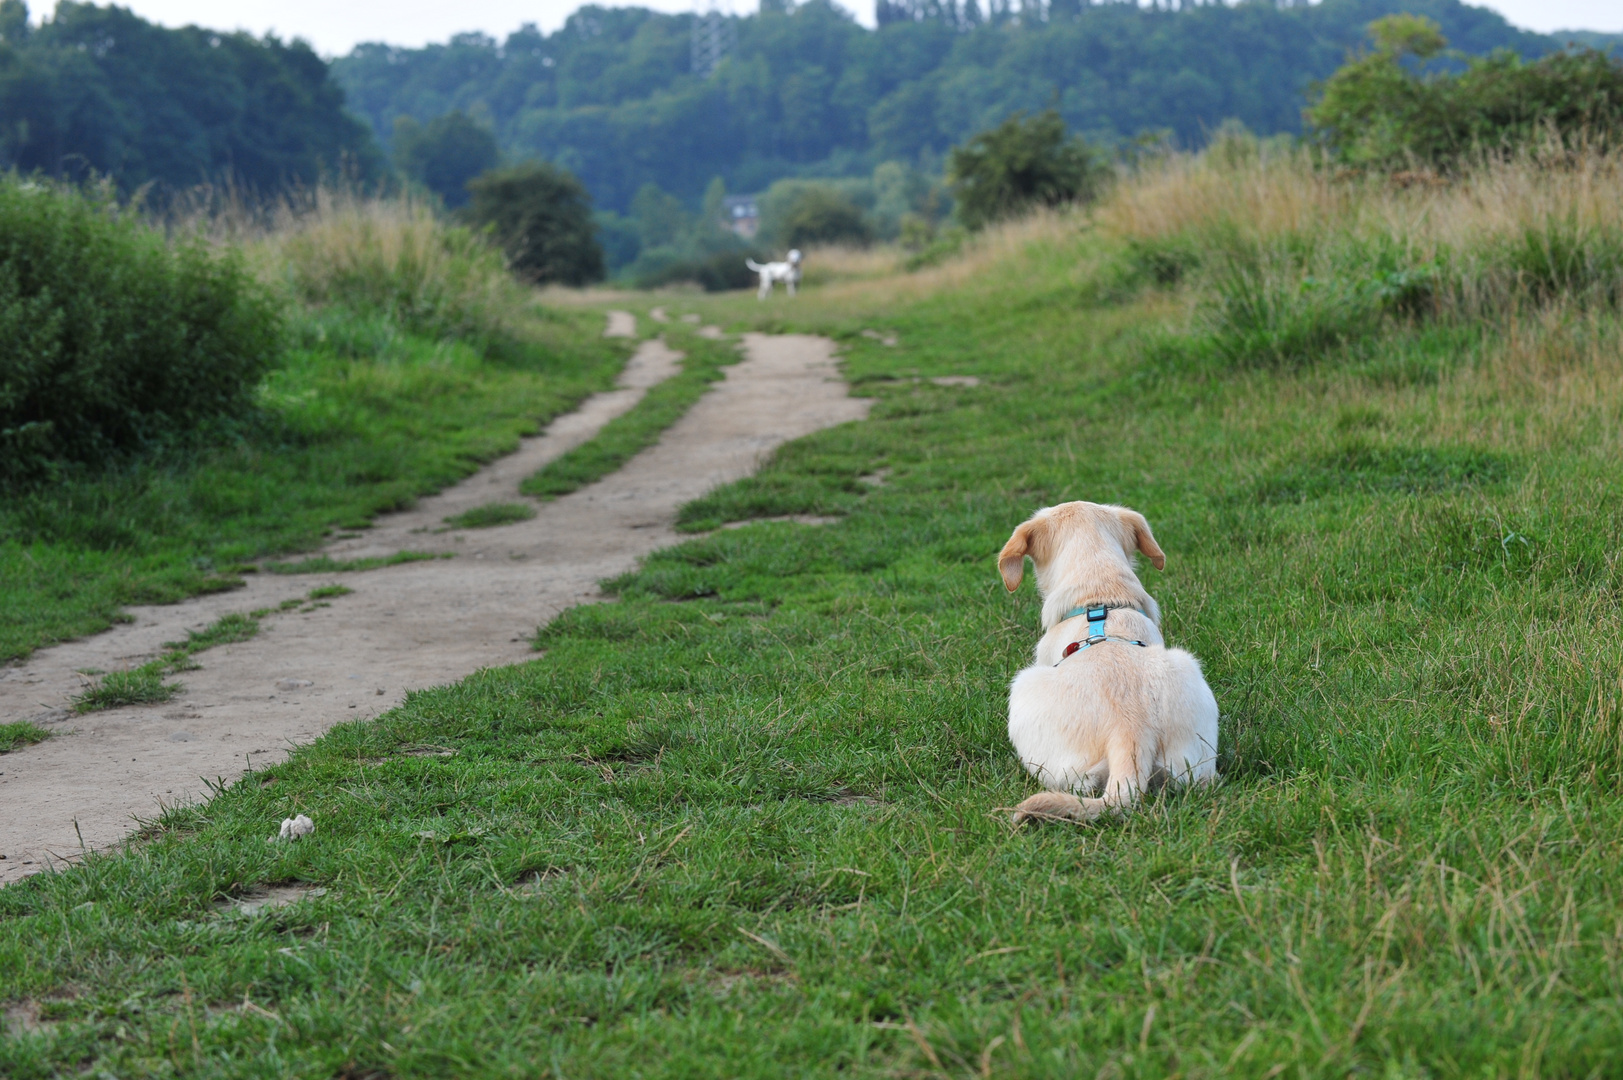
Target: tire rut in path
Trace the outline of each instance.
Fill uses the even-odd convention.
[[[530,660],[529,634],[567,608],[599,597],[596,581],[629,570],[647,553],[684,539],[672,528],[678,507],[717,486],[749,475],[782,442],[867,415],[869,401],[849,397],[826,338],[745,334],[746,356],[654,445],[602,480],[540,507],[535,519],[490,529],[440,531],[442,518],[491,501],[517,499],[517,484],[541,465],[584,441],[675,368],[676,355],[656,341],[644,342],[616,391],[597,395],[517,451],[405,513],[387,516],[360,536],[332,544],[322,553],[345,559],[406,549],[454,554],[450,559],[411,563],[355,574],[255,575],[244,589],[174,605],[130,608],[135,621],[89,639],[42,650],[25,662],[0,670],[0,721],[34,719],[58,736],[0,758],[0,885],[74,857],[81,851],[115,845],[142,818],[155,818],[161,806],[205,799],[204,777],[234,779],[248,766],[268,766],[338,722],[374,716],[401,702],[407,690],[452,682],[479,669]],[[186,690],[168,703],[75,716],[65,711],[87,681],[76,669],[132,667],[225,613],[269,607],[334,582],[356,590],[324,607],[267,616],[256,638],[199,653],[201,668],[178,676]]]

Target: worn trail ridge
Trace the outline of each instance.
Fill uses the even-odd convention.
[[[454,681],[479,669],[527,660],[532,631],[569,607],[598,597],[597,580],[630,570],[640,557],[680,539],[672,527],[679,505],[755,470],[764,455],[786,440],[867,415],[868,401],[849,397],[826,338],[752,335],[744,335],[745,357],[653,446],[601,481],[541,506],[534,520],[489,529],[441,531],[444,518],[492,501],[518,501],[518,483],[632,407],[648,388],[676,371],[680,356],[655,339],[642,344],[614,391],[599,394],[509,455],[407,512],[387,516],[361,536],[332,544],[322,553],[344,559],[409,550],[452,553],[454,557],[352,574],[254,575],[244,589],[174,605],[130,608],[134,621],[95,637],[39,651],[27,661],[0,669],[0,722],[31,719],[57,736],[0,758],[0,884],[117,842],[164,806],[207,797],[205,778],[233,780],[249,766],[269,765],[338,722],[374,716],[402,701],[406,691]],[[356,591],[324,605],[265,617],[256,638],[198,654],[202,667],[178,676],[186,690],[168,703],[74,716],[69,705],[90,681],[77,670],[131,668],[224,614],[275,606],[319,586],[340,582]],[[616,313],[609,332],[631,333],[629,316]]]

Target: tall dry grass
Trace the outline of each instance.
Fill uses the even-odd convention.
[[[897,272],[904,260],[905,254],[896,244],[876,244],[865,246],[832,245],[807,248],[805,253],[804,280],[808,286],[828,285],[838,282],[869,281],[889,276]]]
[[[843,273],[831,273],[832,280],[819,291],[824,302],[834,305],[855,303],[863,307],[908,301],[964,287],[988,275],[1005,275],[1003,268],[1019,267],[1011,272],[1021,274],[1035,250],[1042,248],[1074,254],[1076,241],[1089,227],[1086,213],[1072,208],[1042,208],[1026,216],[1001,221],[968,236],[957,251],[939,261],[909,273],[898,272],[905,259],[896,248],[875,248],[864,254],[835,254],[835,264]],[[825,254],[820,250],[808,254],[808,282],[817,283],[809,268]]]
[[[231,192],[200,189],[176,216],[176,223],[242,249],[255,273],[289,300],[310,307],[338,306],[360,314],[385,318],[414,333],[486,342],[523,339],[532,328],[536,294],[511,276],[501,251],[473,232],[437,217],[427,204],[408,195],[376,198],[339,187],[324,186],[291,193],[270,202],[250,201]]]
[[[1562,301],[1617,303],[1623,298],[1623,156],[1615,152],[1571,152],[1553,143],[1516,156],[1487,158],[1452,181],[1427,174],[1347,175],[1321,168],[1306,151],[1229,153],[1167,156],[1121,184],[1095,215],[1102,234],[1130,247],[1172,279],[1204,266],[1210,280],[1239,272],[1263,289],[1352,283],[1361,268],[1368,273],[1368,292],[1408,292],[1401,302],[1471,319]]]

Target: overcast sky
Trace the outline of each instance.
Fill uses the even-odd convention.
[[[533,22],[550,33],[580,4],[577,0],[481,0],[471,3],[448,3],[443,0],[118,0],[147,19],[169,26],[196,24],[219,29],[245,29],[259,35],[270,30],[285,38],[302,37],[324,55],[342,55],[362,41],[382,41],[407,47],[445,41],[456,32],[478,30],[500,39],[524,22]],[[1483,5],[1499,11],[1515,24],[1540,32],[1575,28],[1623,33],[1623,0],[1491,0]],[[694,10],[696,0],[642,0],[638,5],[673,12]],[[873,0],[850,0],[846,3],[864,24],[873,25]],[[736,0],[731,9],[741,14],[755,9],[757,0]],[[36,0],[31,5],[37,17],[55,6],[46,0]]]

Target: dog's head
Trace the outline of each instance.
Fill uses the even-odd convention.
[[[1046,595],[1051,589],[1050,571],[1061,564],[1077,574],[1132,574],[1133,553],[1143,554],[1158,570],[1165,568],[1165,557],[1142,514],[1124,507],[1077,501],[1044,508],[1016,528],[998,556],[998,567],[1004,583],[1010,593],[1017,589],[1024,575],[1024,559],[1030,555],[1037,573],[1039,589]]]
[[[793,249],[788,252],[787,260],[790,265],[797,266],[802,262],[802,253],[797,249]]]

